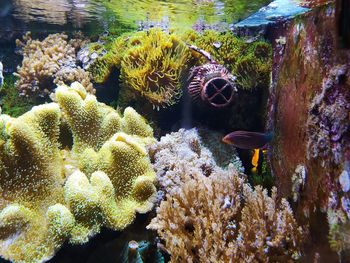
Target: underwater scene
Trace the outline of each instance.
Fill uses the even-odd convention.
[[[0,263],[163,263],[310,262],[314,263],[350,262],[350,0],[62,0],[0,0]]]

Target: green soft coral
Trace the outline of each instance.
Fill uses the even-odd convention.
[[[191,53],[182,40],[176,34],[168,34],[158,29],[153,29],[146,32],[140,32],[124,34],[117,38],[105,44],[105,48],[108,52],[103,56],[98,58],[90,65],[89,70],[92,75],[96,83],[104,83],[108,78],[114,69],[119,69],[121,72],[120,78],[123,89],[128,89],[135,94],[144,98],[158,108],[168,106],[177,102],[182,93],[181,84],[181,75],[184,70],[188,69],[190,65]]]
[[[151,209],[155,192],[155,174],[150,163],[145,146],[154,141],[152,129],[139,114],[130,108],[125,109],[124,116],[104,104],[97,102],[95,96],[91,95],[78,83],[73,83],[71,87],[59,86],[55,95],[57,102],[38,106],[16,119],[6,115],[0,115],[0,190],[2,194],[0,201],[0,256],[15,262],[41,262],[50,259],[67,239],[72,243],[83,243],[99,232],[101,226],[106,226],[115,230],[123,229],[132,222],[137,212],[146,212]],[[62,127],[69,130],[73,140],[72,149],[61,149]]]
[[[108,79],[113,71],[116,69],[120,69],[123,56],[128,47],[128,46],[132,45],[132,41],[129,41],[131,34],[126,33],[114,39],[108,39],[105,44],[101,47],[101,43],[94,43],[90,44],[92,50],[96,49],[102,49],[102,47],[107,51],[105,55],[99,57],[89,66],[88,70],[90,73],[94,82],[99,83],[105,83]]]
[[[211,30],[207,30],[201,34],[194,31],[189,31],[184,34],[182,38],[187,44],[192,44],[209,53],[215,61],[224,66],[235,76],[237,77],[237,86],[244,89],[249,89],[257,87],[266,87],[269,85],[271,69],[272,69],[272,51],[271,46],[269,43],[262,41],[256,41],[252,43],[248,43],[241,39],[235,36],[230,32],[221,33]],[[201,64],[205,63],[206,59],[197,53],[193,53],[195,58],[194,63]]]

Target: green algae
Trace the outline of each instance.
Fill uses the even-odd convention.
[[[261,40],[250,43],[247,42],[243,39],[233,35],[231,32],[224,32],[222,33],[211,30],[205,31],[201,34],[192,30],[187,32],[183,35],[183,39],[186,43],[194,45],[209,53],[216,62],[226,67],[233,75],[237,77],[237,84],[239,88],[246,89],[251,89],[257,87],[269,88],[270,80],[270,76],[272,68],[272,49],[271,44],[265,41]],[[197,64],[202,64],[206,62],[205,58],[197,53],[193,55],[198,59]]]
[[[16,87],[15,88],[15,83],[17,79],[14,75],[4,75],[4,83],[0,90],[0,101],[1,109],[2,113],[9,115],[12,117],[17,117],[28,111],[37,103],[32,99],[20,96]]]

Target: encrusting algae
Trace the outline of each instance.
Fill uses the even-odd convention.
[[[146,212],[152,208],[155,191],[155,174],[148,158],[145,146],[153,141],[152,128],[131,108],[126,108],[123,117],[113,109],[99,102],[78,83],[74,83],[70,86],[59,86],[55,95],[58,102],[37,106],[30,111],[17,118],[12,118],[7,115],[0,115],[1,138],[0,151],[0,188],[2,195],[0,202],[0,256],[15,262],[41,262],[50,259],[67,239],[72,243],[82,243],[98,232],[101,226],[106,226],[115,230],[123,229],[133,221],[136,212]],[[73,135],[72,149],[61,149],[60,128],[63,122],[67,123]]]

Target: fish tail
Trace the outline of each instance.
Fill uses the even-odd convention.
[[[266,133],[266,138],[267,142],[271,141],[272,139],[274,134],[273,131],[270,131]]]

